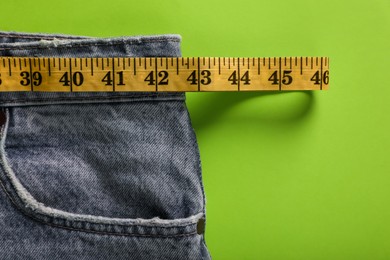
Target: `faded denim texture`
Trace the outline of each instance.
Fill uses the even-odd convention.
[[[184,93],[110,92],[61,93],[56,92],[0,92],[0,259],[211,259],[204,240],[205,203],[198,146],[186,106]],[[180,35],[168,35],[98,38],[59,35],[0,32],[0,56],[71,57],[137,57],[180,56]]]

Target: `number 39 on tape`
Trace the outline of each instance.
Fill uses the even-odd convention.
[[[83,92],[123,92],[136,91],[157,92],[176,91],[181,92],[214,91],[257,91],[276,90],[280,91],[299,90],[327,90],[329,86],[329,57],[275,57],[259,58],[225,57],[119,57],[85,58],[27,57],[0,57],[0,92],[14,91]]]

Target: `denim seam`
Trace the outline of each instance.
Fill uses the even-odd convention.
[[[33,219],[45,224],[52,225],[58,227],[62,227],[72,229],[81,230],[79,231],[85,230],[89,230],[88,228],[80,229],[69,227],[62,225],[51,223],[48,221],[43,220],[38,217],[36,217],[32,214],[26,213],[28,212],[22,209],[22,208],[18,206],[18,203],[14,200],[12,195],[8,192],[2,180],[0,180],[0,184],[2,188],[11,201],[15,206],[18,209],[25,215]],[[102,224],[105,226],[118,227],[133,227],[154,228],[158,229],[162,228],[164,229],[181,228],[185,228],[194,225],[198,224],[196,223],[192,223],[184,225],[162,226],[156,226],[137,224],[130,225],[120,224]],[[40,216],[46,218],[52,218],[57,220],[70,221],[80,223],[97,224],[101,225],[101,223],[96,223],[85,221],[78,221],[70,220],[65,218],[48,216],[41,213],[35,213],[35,215]],[[15,188],[12,183],[9,182],[12,186],[13,190]],[[94,231],[96,232],[100,232],[107,233],[103,231]],[[127,234],[131,234],[133,233],[129,233]]]
[[[129,95],[123,96],[106,96],[98,97],[100,96],[94,97],[73,97],[59,98],[37,99],[31,98],[33,99],[26,99],[6,100],[2,100],[0,101],[0,105],[3,103],[27,103],[31,102],[60,101],[73,101],[71,100],[79,101],[83,101],[87,100],[90,101],[111,100],[121,98],[126,101],[129,98],[139,98],[152,97],[156,97],[156,98],[152,100],[157,100],[162,101],[166,100],[165,97],[171,97],[176,98],[180,100],[184,100],[184,98],[177,94],[165,93],[165,95],[158,94],[152,95],[154,94]],[[73,92],[71,93],[75,93],[77,92]]]
[[[9,193],[7,191],[2,181],[0,179],[0,185],[5,193],[12,203],[21,213],[27,217],[32,219],[42,224],[58,228],[66,229],[67,230],[83,232],[99,234],[104,235],[127,236],[144,237],[154,237],[163,238],[178,237],[182,237],[195,235],[198,233],[195,231],[190,233],[186,233],[174,235],[146,235],[131,233],[118,233],[99,231],[92,230],[86,229],[74,228],[55,224],[47,222],[33,216],[33,215],[29,214],[20,208]],[[165,228],[169,228],[167,227],[162,227]],[[193,225],[195,224],[191,224],[189,225]],[[135,226],[139,226],[141,225],[137,225]]]
[[[199,148],[199,146],[196,141],[193,145],[194,146],[195,146],[196,155],[198,159],[198,164],[197,166],[199,170],[197,175],[200,183],[202,192],[203,208],[202,210],[205,215],[206,213],[206,200],[205,193],[202,176],[202,171],[200,155]],[[191,122],[190,120],[190,125],[192,129],[192,134],[194,139],[196,140],[196,134]],[[186,109],[188,117],[190,118],[189,110],[188,109]],[[184,105],[187,108],[187,106],[185,102]],[[206,219],[205,220],[206,222]]]
[[[146,43],[165,42],[180,42],[180,40],[170,39],[143,39],[137,42],[136,41],[132,42],[127,42],[129,41],[114,43],[110,43],[92,44],[94,43],[88,44],[77,44],[67,45],[47,46],[32,46],[30,47],[26,46],[22,48],[18,47],[2,48],[0,46],[0,51],[5,50],[20,50],[41,49],[46,49],[53,48],[57,49],[66,48],[90,47],[99,46],[103,46],[126,45],[133,45]]]
[[[129,221],[143,221],[147,222],[149,221],[148,225],[142,225],[142,223],[121,223],[116,219],[108,217],[102,217],[105,219],[97,219],[101,216],[91,216],[66,212],[52,208],[48,208],[55,211],[61,211],[61,213],[70,214],[68,217],[45,214],[45,212],[35,212],[36,215],[40,215],[51,218],[56,219],[61,219],[66,221],[70,221],[74,223],[82,223],[99,224],[107,226],[125,226],[129,227],[134,226],[158,228],[162,227],[166,228],[185,227],[195,224],[197,222],[188,223],[184,224],[176,223],[157,223],[152,221],[154,219],[120,219],[124,222]],[[0,133],[2,154],[0,164],[7,179],[9,179],[6,168],[4,162],[5,153],[4,146],[6,131],[8,125],[9,119],[9,113],[6,107],[6,120],[5,124],[1,128]],[[19,191],[22,192],[26,192],[25,196],[29,197],[33,200],[38,204],[35,209],[30,205],[22,199],[18,193],[18,189],[15,185],[14,181],[10,180],[9,182],[16,194],[16,197],[20,199],[22,204],[32,210],[43,210],[38,207],[42,204],[38,202],[26,191]],[[166,221],[168,222],[172,222],[176,220],[179,222],[191,221],[205,217],[204,216],[203,212],[184,219],[176,219]],[[172,226],[163,226],[164,224],[168,224]],[[153,221],[160,221],[158,218]],[[77,218],[72,220],[72,217]],[[163,225],[158,227],[158,224]],[[75,215],[75,217],[71,216],[70,215]],[[21,187],[25,189],[22,185]],[[81,218],[86,218],[86,220]],[[77,219],[78,216],[80,219]]]

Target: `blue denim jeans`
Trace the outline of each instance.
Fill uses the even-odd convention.
[[[207,259],[211,258],[204,241],[205,217],[205,200],[198,146],[186,106],[184,93],[110,92],[62,93],[58,92],[0,92],[0,259]],[[180,35],[168,35],[101,38],[80,37],[65,35],[0,32],[0,56],[91,57],[135,57],[180,56]]]

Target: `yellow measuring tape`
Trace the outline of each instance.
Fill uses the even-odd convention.
[[[329,57],[257,57],[253,58],[233,57],[153,57],[75,58],[33,57],[0,57],[0,92],[15,91],[83,92],[87,91],[102,92],[144,91],[159,92],[173,91],[184,92],[211,91],[254,91],[277,90],[281,91],[296,90],[327,90],[329,86]]]

